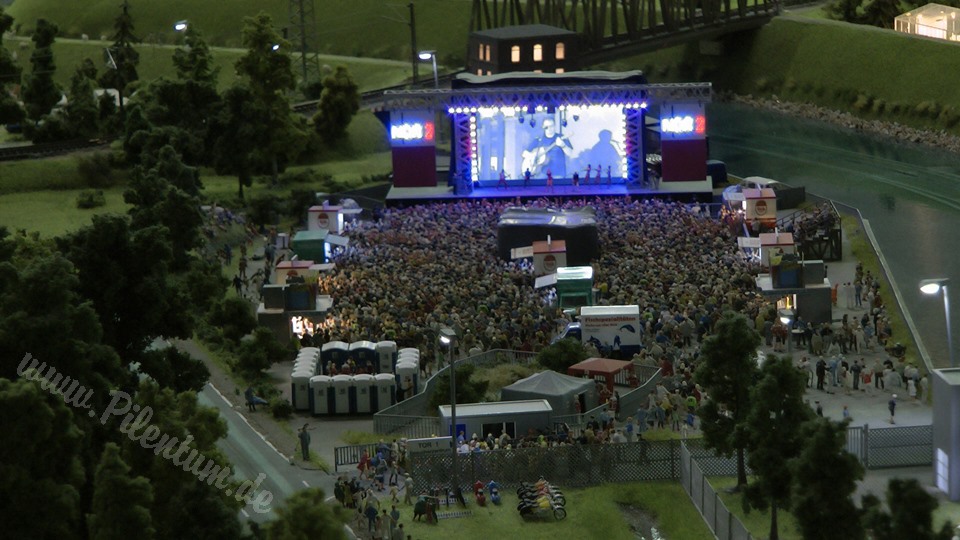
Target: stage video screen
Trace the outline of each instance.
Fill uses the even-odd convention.
[[[554,179],[572,178],[576,171],[583,182],[587,173],[594,180],[599,166],[602,179],[606,181],[608,174],[613,178],[622,178],[625,173],[624,111],[619,107],[607,107],[592,105],[562,107],[529,111],[519,111],[515,109],[483,109],[478,112],[476,127],[476,160],[474,164],[478,171],[478,180],[498,180],[502,169],[508,179],[522,179],[528,169],[532,179],[544,179],[550,173]]]

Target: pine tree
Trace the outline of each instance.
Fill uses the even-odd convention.
[[[333,144],[343,139],[346,134],[346,130],[360,106],[360,97],[358,86],[344,66],[338,66],[333,74],[327,76],[322,80],[323,89],[321,94],[318,113],[314,117],[315,129],[328,144]]]
[[[81,65],[71,78],[70,87],[66,108],[66,116],[69,130],[73,136],[87,138],[98,135],[99,115],[98,105],[94,94],[94,81],[88,76],[89,72],[85,68],[89,66]]]
[[[35,47],[30,59],[32,70],[25,83],[23,90],[23,98],[28,118],[35,123],[51,112],[53,108],[62,98],[61,88],[55,82],[53,78],[56,69],[52,47],[58,32],[58,27],[44,19],[39,19],[32,37]]]
[[[153,496],[151,485],[146,478],[139,476],[131,478],[131,470],[120,455],[120,448],[113,442],[106,444],[94,477],[92,511],[87,517],[89,532],[91,540],[124,540],[130,538],[149,540],[154,538],[155,533],[150,512]]]
[[[125,117],[124,104],[124,98],[126,87],[138,79],[137,66],[139,62],[139,54],[133,46],[141,41],[133,34],[134,28],[133,19],[130,13],[128,0],[124,0],[121,6],[121,13],[115,20],[114,27],[116,31],[113,38],[113,44],[107,51],[108,60],[107,64],[109,69],[101,77],[100,82],[103,87],[115,89],[119,95],[119,108],[122,118]]]
[[[21,67],[17,65],[9,51],[3,45],[3,37],[12,26],[14,19],[9,15],[5,13],[2,6],[0,6],[0,124],[9,124],[21,122],[25,116],[25,112],[18,102],[7,90],[7,86],[19,83],[21,75]]]

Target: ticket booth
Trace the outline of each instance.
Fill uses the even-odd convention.
[[[360,414],[369,414],[376,411],[373,407],[373,401],[376,394],[375,380],[374,375],[366,374],[353,375],[356,398],[356,412]]]
[[[566,244],[565,240],[552,240],[549,235],[547,241],[536,241],[532,243],[533,259],[534,271],[537,276],[555,273],[559,267],[567,267]]]
[[[353,377],[349,375],[337,375],[332,378],[332,384],[335,395],[335,409],[336,414],[349,414],[355,412],[355,392],[353,391]]]
[[[745,220],[749,227],[754,230],[753,222],[758,221],[760,226],[760,230],[771,230],[776,227],[777,209],[776,194],[771,188],[755,189],[746,188],[742,190],[743,198],[743,207]]]
[[[339,370],[342,365],[348,358],[349,344],[341,341],[332,341],[324,344],[321,348],[321,360],[325,374],[329,371],[329,363],[332,363]]]
[[[324,375],[318,375],[310,378],[311,398],[311,407],[313,415],[325,415],[335,413],[335,395],[333,391],[331,377]]]
[[[291,400],[295,410],[302,411],[310,410],[310,378],[314,376],[314,373],[304,368],[293,373],[291,379]]]
[[[375,372],[379,360],[376,351],[376,343],[364,340],[351,343],[349,347],[348,355],[355,363],[358,370],[364,370],[368,365],[371,372]]]
[[[388,372],[386,373],[380,373],[375,376],[375,387],[373,407],[374,412],[378,412],[391,406],[396,403],[396,377],[392,374]]]
[[[378,373],[383,374],[388,374],[392,373],[395,364],[398,358],[398,349],[395,341],[381,341],[376,343],[376,351],[378,359]]]
[[[273,276],[274,283],[280,285],[298,283],[306,283],[311,279],[309,274],[313,273],[310,268],[315,265],[312,260],[295,260],[291,261],[281,261],[276,267]]]
[[[308,209],[308,231],[325,231],[335,234],[340,234],[344,228],[344,210],[342,206],[314,206]]]
[[[760,260],[763,267],[768,268],[774,265],[779,265],[782,261],[784,255],[796,255],[796,247],[792,233],[784,232],[775,232],[773,233],[762,233],[759,235],[760,241]]]
[[[326,239],[329,232],[325,230],[311,230],[309,231],[298,231],[294,236],[291,243],[291,248],[300,260],[309,260],[324,263],[329,260],[329,248]]]

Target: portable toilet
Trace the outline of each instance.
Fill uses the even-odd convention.
[[[371,341],[362,340],[350,343],[349,356],[355,363],[358,370],[364,370],[369,366],[369,372],[375,372],[378,361],[376,350],[376,344]]]
[[[375,387],[373,407],[374,412],[378,412],[396,404],[396,377],[390,373],[380,373],[375,376]]]
[[[335,395],[335,410],[336,414],[347,414],[355,412],[355,397],[353,403],[350,396],[355,396],[355,389],[353,387],[353,376],[347,375],[337,375],[332,378],[332,384]]]
[[[293,372],[291,380],[292,389],[291,400],[295,410],[309,410],[310,407],[309,402],[310,393],[309,380],[315,374],[305,369]]]
[[[409,353],[414,354],[419,357],[420,351],[418,348],[408,347],[407,348],[403,348],[398,351],[398,355],[403,355],[405,353]]]
[[[313,375],[319,374],[317,371],[317,362],[310,360],[298,360],[294,365],[293,372],[304,371],[309,371]]]
[[[325,370],[327,367],[328,362],[332,362],[339,369],[347,359],[349,348],[349,344],[341,341],[332,341],[324,344],[321,348],[321,360]]]
[[[378,373],[382,374],[386,373],[387,374],[392,373],[398,357],[398,351],[396,341],[381,341],[376,343],[376,350],[378,358]]]
[[[376,394],[375,381],[374,375],[366,374],[360,374],[353,376],[356,395],[356,412],[362,414],[369,414],[376,411],[373,407],[373,398]]]
[[[318,375],[311,378],[310,381],[312,408],[313,415],[323,415],[335,413],[335,396],[332,387],[332,381],[331,377],[323,375]]]
[[[316,347],[302,347],[298,352],[298,357],[312,357],[319,360],[320,354],[320,349]]]
[[[419,369],[420,365],[420,361],[419,357],[408,353],[407,355],[401,356],[398,358],[397,363],[398,365],[402,363],[407,364],[415,364]]]
[[[418,383],[419,369],[418,365],[411,363],[398,363],[396,367],[396,381],[398,391],[402,391],[404,400],[409,398],[419,392]]]

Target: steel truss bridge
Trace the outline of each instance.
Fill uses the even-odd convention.
[[[629,54],[639,53],[696,39],[713,39],[727,33],[760,27],[779,13],[780,5],[779,0],[472,0],[470,32],[515,25],[544,24],[559,27],[578,33],[581,37],[582,60],[585,65],[609,60]]]

